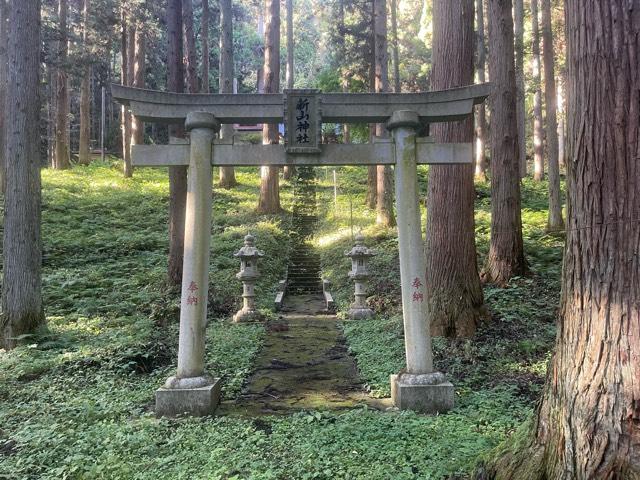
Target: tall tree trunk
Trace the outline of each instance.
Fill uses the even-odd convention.
[[[473,164],[450,166],[432,165],[429,170],[426,233],[426,284],[428,309],[432,334],[437,336],[468,337],[474,334],[477,326],[486,313],[483,303],[483,295],[478,272],[475,242],[474,207],[475,194]],[[474,0],[433,0],[433,52],[432,87],[435,91],[473,84],[474,72]],[[461,122],[434,124],[431,131],[437,142],[473,142],[473,117]]]
[[[279,93],[280,53],[280,0],[266,0],[265,44],[264,59],[264,93]],[[279,168],[274,166],[262,166],[261,174],[260,196],[257,211],[261,213],[277,213],[281,212],[279,192]],[[279,140],[278,124],[269,124],[263,126],[263,144],[277,144]]]
[[[6,118],[7,114],[6,103],[7,94],[8,62],[8,25],[9,7],[6,0],[0,0],[0,190],[3,194],[6,190],[5,174],[6,156],[7,132],[7,123]]]
[[[57,89],[56,96],[57,111],[56,112],[56,150],[54,166],[55,169],[66,169],[70,168],[70,159],[67,129],[69,114],[69,102],[67,66],[68,48],[68,29],[67,25],[68,7],[67,0],[59,0],[58,9],[59,34],[58,49]]]
[[[129,55],[130,36],[129,31],[133,31],[133,25],[128,25],[127,12],[126,7],[122,3],[121,10],[121,30],[120,34],[121,46],[121,85],[130,86]],[[122,152],[124,169],[124,176],[129,179],[133,173],[133,168],[130,155],[131,151],[131,115],[128,109],[122,106],[121,111]]]
[[[514,0],[515,50],[516,84],[517,90],[517,114],[520,162],[520,176],[525,178],[527,171],[526,150],[525,107],[525,90],[524,67],[524,7],[523,0]]]
[[[220,43],[220,93],[233,93],[234,62],[233,61],[233,30],[232,7],[231,0],[220,0],[220,20],[221,24]],[[220,178],[219,185],[223,188],[232,188],[237,185],[234,168],[229,166],[222,166],[220,169]],[[230,124],[224,124],[221,128],[221,138],[232,138],[234,133],[234,126]]]
[[[566,139],[566,128],[565,100],[564,88],[565,82],[564,75],[561,75],[558,79],[557,83],[558,89],[557,97],[558,117],[558,140],[559,146],[558,150],[559,164],[561,168],[566,165],[566,151],[565,147]]]
[[[192,0],[182,0],[183,8],[183,18],[185,57],[187,93],[198,93],[197,58],[195,42],[193,9]]]
[[[83,5],[83,45],[85,56],[84,61],[86,64],[84,67],[83,76],[81,84],[80,117],[79,157],[78,162],[82,165],[88,165],[90,162],[90,147],[91,119],[90,115],[91,81],[92,70],[89,61],[88,37],[89,25],[89,16],[90,0],[84,0]]]
[[[209,33],[210,13],[209,0],[202,0],[201,34],[202,62],[202,69],[201,92],[206,93],[210,93],[210,62]],[[219,8],[222,10],[222,3]]]
[[[146,36],[144,23],[139,22],[135,30],[133,45],[130,49],[130,57],[132,60],[131,73],[132,79],[131,83],[133,87],[140,88],[145,88],[145,68],[146,46]],[[143,122],[136,117],[132,115],[131,132],[131,145],[138,145],[144,144],[144,131],[145,127]]]
[[[375,93],[376,77],[376,63],[375,54],[376,50],[375,41],[375,16],[374,12],[375,6],[375,0],[371,0],[371,34],[369,37],[370,58],[369,71],[369,90]],[[377,208],[377,167],[373,165],[368,166],[366,203],[369,209],[373,209]],[[369,124],[370,142],[373,142],[376,134],[376,124]]]
[[[172,285],[181,285],[183,266],[184,233],[187,181],[187,166],[171,166],[169,170],[170,204],[169,221],[169,239],[168,280]],[[167,68],[168,73],[167,86],[168,91],[184,93],[184,73],[182,31],[183,27],[182,14],[182,0],[168,0],[166,14],[167,18],[166,22],[168,31]],[[172,137],[184,137],[184,125],[177,124],[170,126],[168,134]]]
[[[543,121],[542,98],[541,64],[540,53],[539,16],[538,15],[538,0],[531,0],[532,36],[532,68],[534,88],[534,128],[533,132],[534,154],[534,179],[540,181],[544,178],[544,140]]]
[[[514,36],[511,0],[489,0],[489,37],[491,48],[489,54],[489,65],[493,91],[491,97],[491,231],[490,248],[483,274],[483,281],[500,285],[506,285],[510,278],[525,273],[526,265],[524,256],[521,217],[520,180],[519,173],[519,150],[516,114],[516,85],[514,63]]]
[[[573,479],[606,480],[640,478],[640,275],[640,93],[640,2],[636,0],[565,0],[567,55],[567,177],[568,187],[567,232],[562,279],[562,293],[555,352],[549,367],[541,404],[528,441],[518,443],[506,455],[487,467],[485,478],[516,479],[540,478],[566,480]]]
[[[547,226],[547,231],[564,231],[564,223],[562,215],[560,184],[558,131],[557,118],[557,97],[555,79],[553,40],[551,21],[551,0],[542,0],[542,20],[543,54],[545,85],[546,127],[546,139],[548,158],[549,202],[549,208]]]
[[[391,12],[392,40],[393,62],[393,66],[394,72],[393,76],[394,80],[394,93],[401,93],[401,84],[399,62],[399,47],[397,19],[397,6],[398,0],[391,0],[390,8]]]
[[[476,107],[476,139],[475,162],[475,175],[480,179],[485,179],[487,166],[486,149],[487,125],[485,104],[483,103]],[[477,47],[477,66],[478,80],[481,84],[486,82],[486,58],[485,35],[484,7],[483,0],[476,0]]]
[[[259,93],[264,93],[264,62],[259,64],[256,73],[256,91]],[[259,38],[264,39],[265,33],[265,29],[264,12],[261,6],[258,7],[257,34]],[[264,58],[264,41],[257,46],[255,54],[255,58]]]
[[[345,19],[345,0],[338,0],[338,33],[340,57],[339,58],[341,70],[341,84],[343,93],[349,93],[349,76],[346,70],[346,63],[345,56],[346,42]],[[350,127],[348,123],[342,123],[343,139],[343,143],[347,144],[350,143]]]
[[[294,89],[294,38],[293,31],[294,33],[293,24],[293,0],[286,0],[286,16],[287,53],[286,80],[288,89]],[[285,166],[283,170],[283,179],[290,179],[294,175],[295,167],[293,166]]]
[[[8,71],[8,96],[12,101],[7,102],[7,123],[13,127],[7,131],[7,158],[11,159],[6,164],[7,186],[4,209],[2,307],[0,321],[0,344],[5,348],[14,348],[20,335],[32,333],[45,322],[41,292],[41,192],[39,142],[40,102],[40,56],[34,53],[40,52],[41,5],[39,0],[13,2],[10,9],[8,56],[10,67]]]
[[[375,92],[380,93],[389,92],[388,65],[387,21],[386,0],[374,0],[375,67]],[[391,227],[396,225],[393,209],[393,189],[392,170],[389,165],[377,165],[376,224]],[[381,137],[387,136],[386,125],[377,123],[376,130],[376,136]]]

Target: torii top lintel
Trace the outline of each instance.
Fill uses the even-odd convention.
[[[404,110],[415,111],[423,122],[428,123],[455,121],[465,118],[473,112],[473,106],[483,102],[490,93],[490,84],[486,83],[446,90],[418,93],[365,93],[361,94],[325,93],[320,94],[322,115],[322,121],[326,123],[384,123],[395,111]],[[282,123],[285,114],[284,109],[283,94],[183,94],[141,89],[112,84],[112,97],[118,102],[129,107],[133,115],[146,122],[167,123],[183,123],[188,113],[195,110],[213,113],[221,123],[255,124],[260,123]]]

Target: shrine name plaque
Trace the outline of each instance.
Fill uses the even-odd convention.
[[[321,153],[320,145],[321,141],[321,104],[320,91],[315,89],[284,90],[285,137],[285,148],[287,153],[300,154],[312,154]]]

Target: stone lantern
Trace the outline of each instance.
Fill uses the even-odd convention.
[[[240,258],[241,264],[241,271],[235,276],[243,282],[243,307],[233,317],[233,322],[244,322],[261,320],[261,316],[255,307],[255,285],[256,281],[259,277],[258,264],[258,259],[265,254],[255,247],[255,237],[248,233],[244,240],[244,245],[234,256]]]
[[[349,273],[349,277],[354,281],[355,287],[355,301],[351,306],[348,314],[350,318],[355,319],[369,318],[373,315],[373,311],[366,305],[366,289],[367,281],[370,276],[368,269],[369,258],[377,254],[364,245],[364,237],[362,233],[358,233],[355,238],[355,246],[350,250],[344,254],[352,259],[352,269]]]

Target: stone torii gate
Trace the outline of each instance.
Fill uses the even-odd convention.
[[[285,90],[284,94],[177,94],[112,85],[113,97],[142,121],[174,124],[183,122],[191,140],[182,144],[133,146],[134,166],[188,166],[188,181],[177,373],[156,391],[156,414],[161,415],[207,415],[214,412],[220,398],[220,380],[207,374],[204,368],[205,338],[211,222],[212,166],[365,165],[394,164],[406,365],[402,372],[391,376],[392,399],[396,407],[424,412],[441,412],[452,408],[454,401],[453,385],[442,374],[433,370],[431,339],[426,308],[425,274],[426,270],[417,185],[417,164],[459,164],[472,162],[472,144],[438,144],[428,137],[419,138],[416,133],[426,124],[461,120],[472,114],[474,105],[482,103],[489,93],[489,84],[483,84],[442,91],[404,94],[323,94],[316,90]],[[391,139],[378,139],[368,144],[321,144],[321,127],[322,123],[385,123],[392,135]],[[221,124],[284,123],[285,127],[285,145],[254,145],[235,143],[233,138],[215,139]]]

